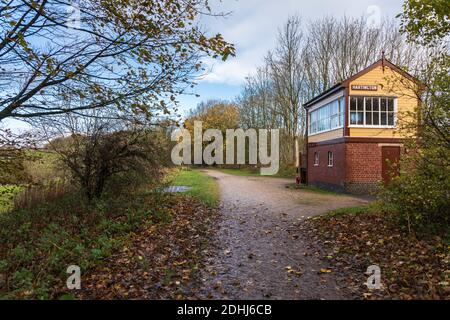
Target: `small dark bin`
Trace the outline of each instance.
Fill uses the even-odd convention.
[[[307,169],[305,168],[301,168],[300,171],[300,180],[301,184],[306,184],[307,180]]]

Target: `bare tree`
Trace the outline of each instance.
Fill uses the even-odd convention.
[[[160,168],[166,163],[166,157],[169,153],[167,136],[157,134],[161,127],[158,128],[136,123],[136,121],[118,117],[110,112],[90,110],[88,114],[81,115],[67,114],[46,119],[39,131],[40,135],[48,140],[47,148],[57,153],[61,161],[70,171],[74,180],[79,184],[89,201],[101,196],[108,181],[116,175],[133,172],[138,172],[140,177],[150,180],[158,178]]]
[[[254,76],[249,76],[246,81],[243,92],[238,98],[238,102],[241,126],[245,128],[279,128],[281,125],[280,114],[275,112],[276,108],[274,106],[275,102],[274,97],[274,90],[271,79],[268,66],[264,65],[263,67],[260,67]]]
[[[301,20],[297,15],[289,18],[285,25],[279,31],[278,44],[273,53],[269,53],[267,60],[275,91],[275,100],[283,119],[286,135],[290,141],[291,148],[287,150],[290,155],[294,162],[296,158],[295,152],[299,130],[303,129],[304,113],[301,104],[301,97],[306,77],[304,71],[301,58],[303,35],[301,25]]]
[[[305,99],[307,100],[324,91],[333,85],[353,75],[381,58],[382,51],[386,57],[395,64],[407,69],[412,73],[417,74],[423,69],[424,61],[429,60],[432,53],[430,49],[406,42],[404,36],[400,33],[398,24],[395,20],[387,19],[382,20],[377,28],[367,26],[365,16],[358,19],[345,17],[339,21],[329,16],[309,23],[306,30],[307,36],[303,53],[303,64],[308,80],[306,95]]]

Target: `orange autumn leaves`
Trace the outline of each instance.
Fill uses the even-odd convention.
[[[222,102],[217,102],[212,105],[206,107],[201,111],[187,119],[184,124],[185,128],[189,130],[193,135],[194,123],[196,121],[202,121],[202,126],[203,130],[212,129],[216,129],[221,130],[224,134],[227,129],[234,129],[238,127],[239,123],[239,113],[238,109],[236,105],[232,103]]]

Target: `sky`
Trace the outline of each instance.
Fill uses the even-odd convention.
[[[240,93],[246,77],[255,72],[256,68],[261,65],[264,57],[268,51],[274,48],[278,30],[291,15],[299,14],[305,22],[326,16],[333,16],[337,18],[345,16],[359,17],[365,15],[371,20],[377,15],[384,17],[394,17],[402,11],[403,0],[221,0],[209,0],[213,11],[231,13],[225,17],[212,17],[204,18],[201,22],[210,33],[221,33],[227,41],[233,43],[236,48],[236,57],[230,58],[226,62],[206,60],[206,65],[210,68],[210,73],[204,77],[194,89],[201,97],[187,96],[181,97],[181,110],[185,112],[194,107],[201,101],[211,99],[233,100]]]
[[[192,92],[201,96],[187,95],[179,97],[180,105],[180,111],[184,116],[191,109],[196,107],[199,102],[210,99],[232,100],[240,93],[246,77],[251,74],[260,66],[267,51],[274,49],[278,28],[282,26],[289,16],[295,14],[300,15],[305,22],[326,16],[343,17],[344,15],[358,17],[365,15],[370,19],[379,16],[393,17],[402,11],[402,0],[221,0],[210,0],[210,5],[213,11],[229,13],[226,17],[202,17],[200,23],[210,34],[222,33],[226,41],[234,44],[236,49],[236,57],[231,57],[225,62],[209,59],[204,61],[210,72],[205,76],[198,80],[198,84]],[[9,123],[9,127],[23,128],[24,126],[15,121]]]

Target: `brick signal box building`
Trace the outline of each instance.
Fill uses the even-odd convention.
[[[400,130],[400,122],[405,121],[411,121],[411,112],[415,111],[418,105],[417,90],[417,80],[407,73],[384,58],[372,65],[329,89],[305,104],[307,111],[307,180],[308,184],[338,191],[367,194],[375,190],[380,181],[388,182],[399,159],[403,147],[402,143],[406,133]]]

